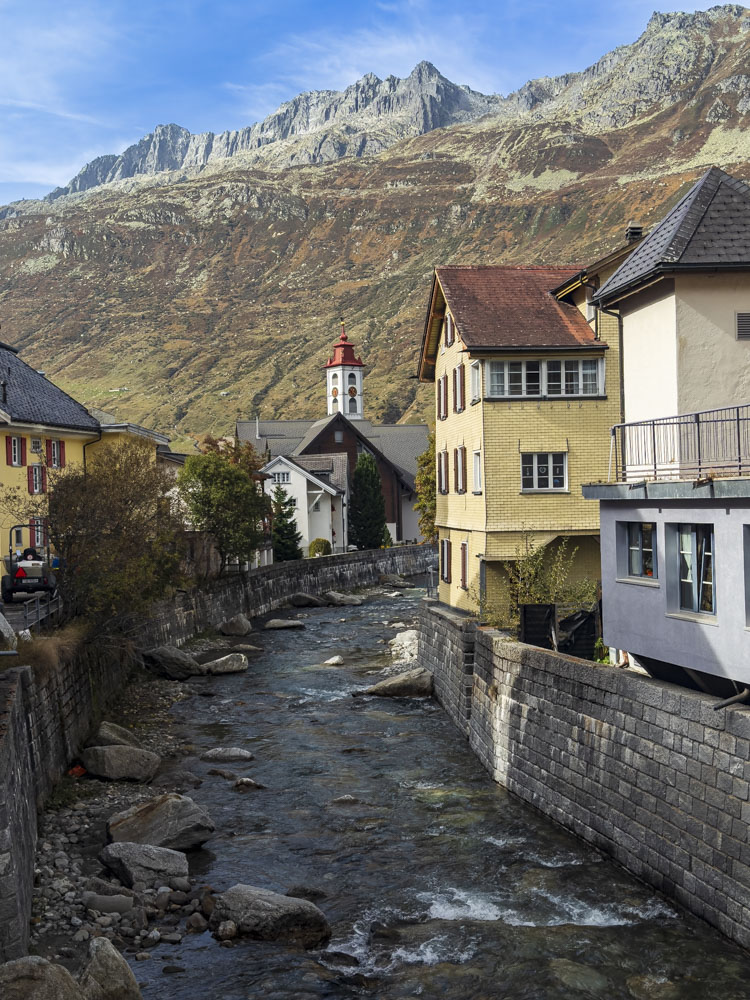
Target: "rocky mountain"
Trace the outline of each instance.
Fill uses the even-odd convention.
[[[699,13],[654,15],[640,39],[607,55],[583,73],[534,81],[505,98],[484,97],[451,84],[425,63],[403,81],[367,77],[342,94],[303,94],[255,129],[255,146],[219,156],[239,144],[241,132],[203,142],[173,125],[159,130],[124,154],[89,165],[72,193],[47,201],[9,205],[0,221],[0,316],[3,338],[80,399],[182,438],[203,431],[228,431],[237,415],[313,417],[325,412],[321,372],[341,316],[366,363],[365,412],[373,419],[414,419],[432,412],[431,394],[413,379],[432,267],[441,262],[580,262],[618,246],[630,217],[647,225],[659,219],[697,176],[714,163],[747,180],[750,176],[750,10],[727,5]]]

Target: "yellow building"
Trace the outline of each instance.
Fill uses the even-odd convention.
[[[443,266],[435,271],[422,344],[418,378],[436,385],[437,513],[440,547],[440,601],[475,613],[482,603],[500,609],[507,604],[507,576],[501,563],[566,536],[576,551],[570,577],[600,579],[599,514],[582,498],[581,485],[607,476],[611,425],[620,421],[621,401],[618,321],[592,306],[591,295],[636,245],[637,239],[584,271],[573,267]]]
[[[48,488],[48,471],[86,462],[88,448],[100,435],[99,423],[84,407],[19,358],[15,349],[5,344],[0,344],[0,430],[4,437],[4,456],[0,451],[0,487],[16,487],[21,493],[33,495],[46,493]],[[44,529],[41,522],[13,529],[13,537],[8,536],[15,520],[12,516],[0,510],[0,554],[5,555],[11,545],[14,549],[44,545]]]

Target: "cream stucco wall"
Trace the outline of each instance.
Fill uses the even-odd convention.
[[[750,273],[681,275],[676,279],[675,288],[677,331],[677,404],[672,413],[684,413],[750,402],[750,341],[736,339],[736,312],[750,312]]]
[[[623,326],[623,365],[625,422],[631,422],[669,416],[678,413],[677,321],[674,295],[671,288],[666,294],[639,302],[624,300],[622,304]]]

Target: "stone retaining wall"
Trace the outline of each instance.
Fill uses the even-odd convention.
[[[469,739],[471,747],[494,778],[517,795],[746,947],[750,947],[750,709],[739,707],[713,712],[714,698],[627,671],[512,642],[495,631],[481,628],[475,630],[473,687],[470,702]],[[454,628],[453,637],[443,637],[441,648],[446,661],[464,647],[467,623],[449,624],[448,615],[441,615],[442,628]],[[421,614],[420,630],[425,649],[437,614],[427,603]],[[444,676],[457,676],[461,667],[446,662],[440,667]],[[461,725],[462,705],[454,700],[448,712]],[[443,685],[443,697],[455,698],[456,685]]]
[[[6,661],[0,661],[0,962],[26,954],[36,838],[36,813],[107,708],[121,689],[135,661],[135,651],[93,643],[54,669],[17,667],[1,670]],[[175,600],[158,604],[134,642],[144,647],[162,643],[180,644],[195,634],[241,611],[251,617],[279,607],[288,595],[301,589],[315,594],[332,589],[344,590],[378,581],[379,574],[394,573],[414,575],[425,572],[435,555],[430,546],[406,546],[383,550],[352,553],[284,563],[208,584],[200,589],[180,593]]]
[[[433,672],[435,696],[458,728],[468,736],[471,711],[471,702],[474,662],[474,649],[476,626],[473,619],[432,599],[426,599],[423,603],[422,624],[419,630],[418,653],[419,664]]]

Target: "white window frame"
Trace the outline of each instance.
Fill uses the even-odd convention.
[[[455,478],[454,491],[458,494],[464,494],[466,491],[466,485],[464,481],[464,471],[466,448],[461,445],[455,449],[456,458],[455,461]]]
[[[482,493],[482,475],[481,454],[481,450],[475,450],[473,453],[473,489],[474,493]]]
[[[528,360],[512,359],[500,361],[492,360],[488,362],[486,397],[491,399],[588,398],[596,398],[604,395],[605,375],[604,358],[555,358],[542,360]],[[582,392],[583,382],[583,365],[592,362],[596,365],[596,386],[594,392]],[[512,393],[509,390],[510,365],[521,365],[521,393]],[[529,393],[527,389],[528,371],[526,367],[530,365],[539,365],[539,392]],[[578,392],[566,392],[566,365],[577,369]],[[560,392],[550,391],[550,365],[560,365]],[[501,382],[500,391],[495,391],[495,383]]]
[[[444,538],[440,540],[440,580],[449,584],[451,581],[451,568],[449,555],[451,552],[451,547],[450,540]]]
[[[461,589],[468,591],[469,587],[469,546],[467,541],[460,542],[460,576],[459,585]]]
[[[627,576],[638,579],[658,580],[657,537],[657,527],[655,522],[625,522],[626,562]],[[651,526],[651,547],[644,546],[644,526]],[[644,552],[651,552],[651,572],[644,571]]]
[[[320,504],[320,500],[319,498],[315,500],[314,501],[311,507],[311,511],[314,512],[320,512],[321,509]]]
[[[449,492],[448,463],[448,449],[444,449],[437,454],[438,464],[438,491],[441,495],[445,495]]]
[[[680,611],[690,614],[716,616],[715,557],[715,535],[713,523],[680,523],[677,528],[678,554],[678,606]],[[709,588],[711,596],[711,609],[702,607],[705,588]],[[689,584],[691,588],[691,601],[683,603],[683,584]],[[710,547],[706,553],[705,544],[706,537]],[[702,538],[704,545],[701,553],[699,542]],[[683,560],[687,555],[689,559],[683,567]],[[697,560],[702,553],[701,566]],[[688,574],[687,578],[682,575],[685,569]]]
[[[30,518],[30,542],[33,547],[43,547],[45,544],[45,533],[44,520],[41,518]]]
[[[51,463],[51,468],[60,468],[60,461],[61,455],[60,442],[57,438],[50,441]]]
[[[14,467],[21,467],[22,463],[22,451],[21,436],[11,436],[11,465]]]
[[[470,364],[470,391],[471,395],[470,402],[475,403],[481,399],[482,391],[482,379],[481,362],[475,361]]]
[[[32,471],[32,494],[37,495],[41,494],[43,491],[43,468],[40,462],[29,465]]]
[[[37,454],[42,454],[42,439],[39,437],[32,437],[30,440],[30,449],[32,453]]]
[[[453,318],[447,310],[444,319],[444,339],[446,347],[450,347],[454,342],[455,334]]]
[[[568,491],[568,457],[567,452],[533,453],[525,452],[520,455],[521,465],[521,493],[563,493]],[[547,478],[550,484],[553,478],[552,469],[554,465],[553,458],[557,455],[563,455],[563,486],[539,486],[539,465],[547,465],[548,469]],[[533,458],[533,486],[523,486],[523,478],[524,458],[530,454]]]
[[[277,471],[272,473],[272,480],[275,486],[276,485],[290,484],[290,473],[287,471]]]

